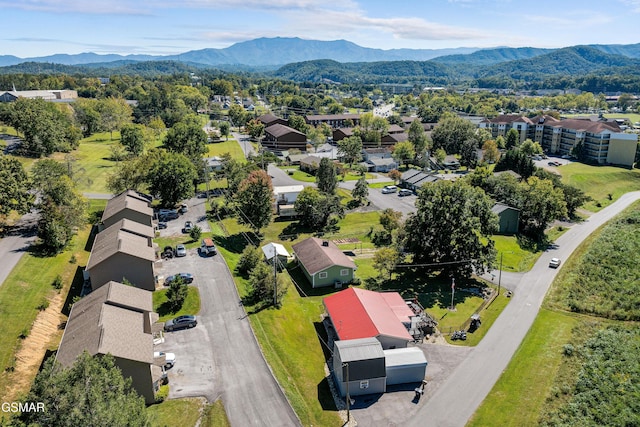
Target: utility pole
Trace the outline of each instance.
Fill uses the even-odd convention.
[[[501,252],[500,261],[499,275],[498,292],[498,296],[500,295],[501,285],[501,279],[503,260],[503,252]]]
[[[341,366],[346,367],[346,397],[347,417],[347,424],[349,423],[350,419],[350,403],[349,382],[349,363],[346,362]]]
[[[452,278],[452,283],[451,287],[452,291],[451,304],[451,310],[454,310],[454,303],[455,285],[455,281],[453,277]]]
[[[277,254],[276,247],[274,246],[272,247],[273,251],[273,257],[274,287],[274,307],[277,307]]]

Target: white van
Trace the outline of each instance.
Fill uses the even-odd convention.
[[[398,191],[398,187],[394,185],[388,185],[382,188],[382,194],[387,194],[394,193]]]

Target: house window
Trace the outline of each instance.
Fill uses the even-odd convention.
[[[318,277],[321,279],[324,279],[328,277],[328,273],[326,272],[320,272]]]
[[[369,380],[364,380],[360,381],[360,389],[367,389],[369,386]]]
[[[349,269],[341,269],[340,274],[342,276],[348,276],[349,274]]]

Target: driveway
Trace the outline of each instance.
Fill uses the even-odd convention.
[[[2,261],[0,264],[0,286],[2,285],[10,273],[22,256],[36,239],[37,225],[38,215],[34,210],[29,213],[24,215],[20,219],[0,240],[0,258]]]
[[[195,328],[166,333],[164,343],[156,346],[155,351],[163,350],[176,353],[176,364],[168,373],[170,384],[170,398],[205,396],[211,403],[221,397],[231,426],[298,426],[300,423],[265,361],[258,345],[228,269],[221,255],[205,257],[199,255],[197,249],[189,249],[186,257],[163,261],[159,273],[165,276],[181,272],[194,274],[194,285],[199,288],[202,308],[198,314],[198,324]]]
[[[545,252],[531,270],[523,275],[517,286],[518,290],[514,295],[511,302],[500,315],[487,334],[449,378],[419,410],[417,414],[402,425],[413,426],[464,426],[491,390],[524,338],[536,317],[545,295],[559,270],[548,268],[549,260],[555,256],[565,261],[583,241],[587,237],[633,202],[640,199],[640,192],[632,192],[624,195],[618,200],[603,210],[594,214],[583,223],[577,224],[556,240],[555,246]]]
[[[161,237],[172,236],[176,236],[184,234],[182,231],[186,221],[190,221],[195,225],[201,228],[203,232],[210,232],[211,230],[206,217],[206,199],[202,198],[192,198],[183,202],[187,205],[188,209],[186,213],[182,214],[176,219],[166,221],[167,227],[166,229],[159,230]]]

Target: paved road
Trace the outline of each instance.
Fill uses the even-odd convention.
[[[577,224],[558,239],[555,246],[542,255],[531,271],[523,275],[512,300],[499,317],[485,337],[448,379],[406,425],[411,426],[435,426],[439,427],[464,426],[490,391],[506,367],[534,321],[546,293],[558,271],[547,266],[551,257],[558,257],[565,261],[585,238],[632,203],[640,198],[640,192],[632,192],[624,195],[612,205],[593,215],[583,223]]]
[[[237,141],[244,153],[245,157],[247,157],[250,155],[255,155],[257,154],[249,139],[249,135],[244,135],[237,132],[231,132],[232,137]]]
[[[0,239],[0,260],[3,260],[0,264],[0,286],[2,285],[12,270],[26,251],[36,238],[37,214],[32,211],[22,217],[10,231],[5,236]]]

